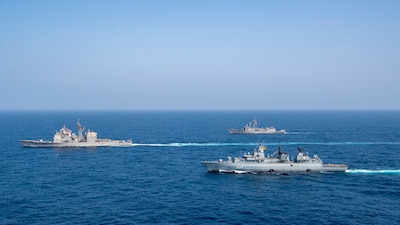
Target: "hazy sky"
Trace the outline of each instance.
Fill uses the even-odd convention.
[[[0,1],[0,110],[172,110],[231,110],[342,109],[400,109],[400,1],[374,0],[344,1],[249,1],[221,0],[177,1],[171,0],[149,1]]]

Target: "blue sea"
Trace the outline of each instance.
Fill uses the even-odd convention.
[[[22,112],[2,111],[0,117],[0,224],[7,224],[400,224],[400,111],[119,111],[78,111]],[[326,163],[347,163],[350,170],[340,173],[238,174],[209,173],[200,163],[204,160],[225,159],[229,156],[240,156],[245,152],[251,151],[260,143],[264,143],[271,154],[278,146],[293,157],[299,145],[311,155],[316,154]],[[52,139],[54,133],[64,125],[76,132],[77,118],[85,127],[98,132],[99,138],[132,139],[133,147],[72,148],[68,149],[44,148],[24,148],[18,141],[22,139]],[[274,126],[278,129],[286,129],[287,135],[233,135],[228,132],[229,128],[240,128],[256,117],[260,126]]]

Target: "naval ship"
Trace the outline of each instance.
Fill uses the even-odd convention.
[[[248,152],[243,155],[243,157],[237,157],[233,158],[229,156],[226,161],[220,159],[216,161],[204,161],[200,163],[206,166],[209,172],[247,173],[279,172],[281,173],[292,172],[343,172],[348,169],[348,165],[344,164],[323,164],[322,160],[316,155],[312,157],[308,156],[308,153],[304,153],[301,147],[298,148],[298,152],[296,157],[293,161],[289,159],[289,153],[281,152],[280,147],[272,155],[266,154],[265,155],[266,147],[261,144],[256,148],[255,148],[253,153]]]
[[[256,119],[255,119],[250,123],[245,125],[241,130],[237,129],[229,129],[229,132],[232,134],[286,134],[286,132],[284,129],[278,130],[275,127],[271,126],[263,128],[264,127],[258,127],[258,124]]]
[[[97,139],[97,132],[92,131],[88,129],[83,136],[83,132],[85,129],[80,123],[79,118],[77,124],[78,128],[78,136],[74,133],[64,125],[60,130],[56,132],[54,136],[53,141],[47,141],[42,139],[38,140],[20,140],[21,144],[25,147],[86,147],[95,147],[106,146],[113,147],[132,146],[132,140],[123,140],[101,139]]]

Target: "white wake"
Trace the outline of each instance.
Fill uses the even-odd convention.
[[[349,173],[367,174],[400,174],[400,169],[388,170],[376,170],[360,169],[349,169],[344,172]]]
[[[250,143],[241,142],[237,143],[194,143],[190,142],[184,143],[180,143],[133,143],[132,146],[139,146],[162,147],[204,147],[227,146],[256,146],[261,143],[248,142]],[[262,143],[267,146],[276,146],[305,145],[315,145],[334,146],[338,146],[355,145],[353,146],[362,145],[400,145],[400,142],[272,142],[266,143]]]

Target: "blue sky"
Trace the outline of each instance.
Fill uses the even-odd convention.
[[[0,1],[0,110],[289,110],[342,109],[346,110],[379,109],[400,110],[400,1],[224,1],[40,1]]]

